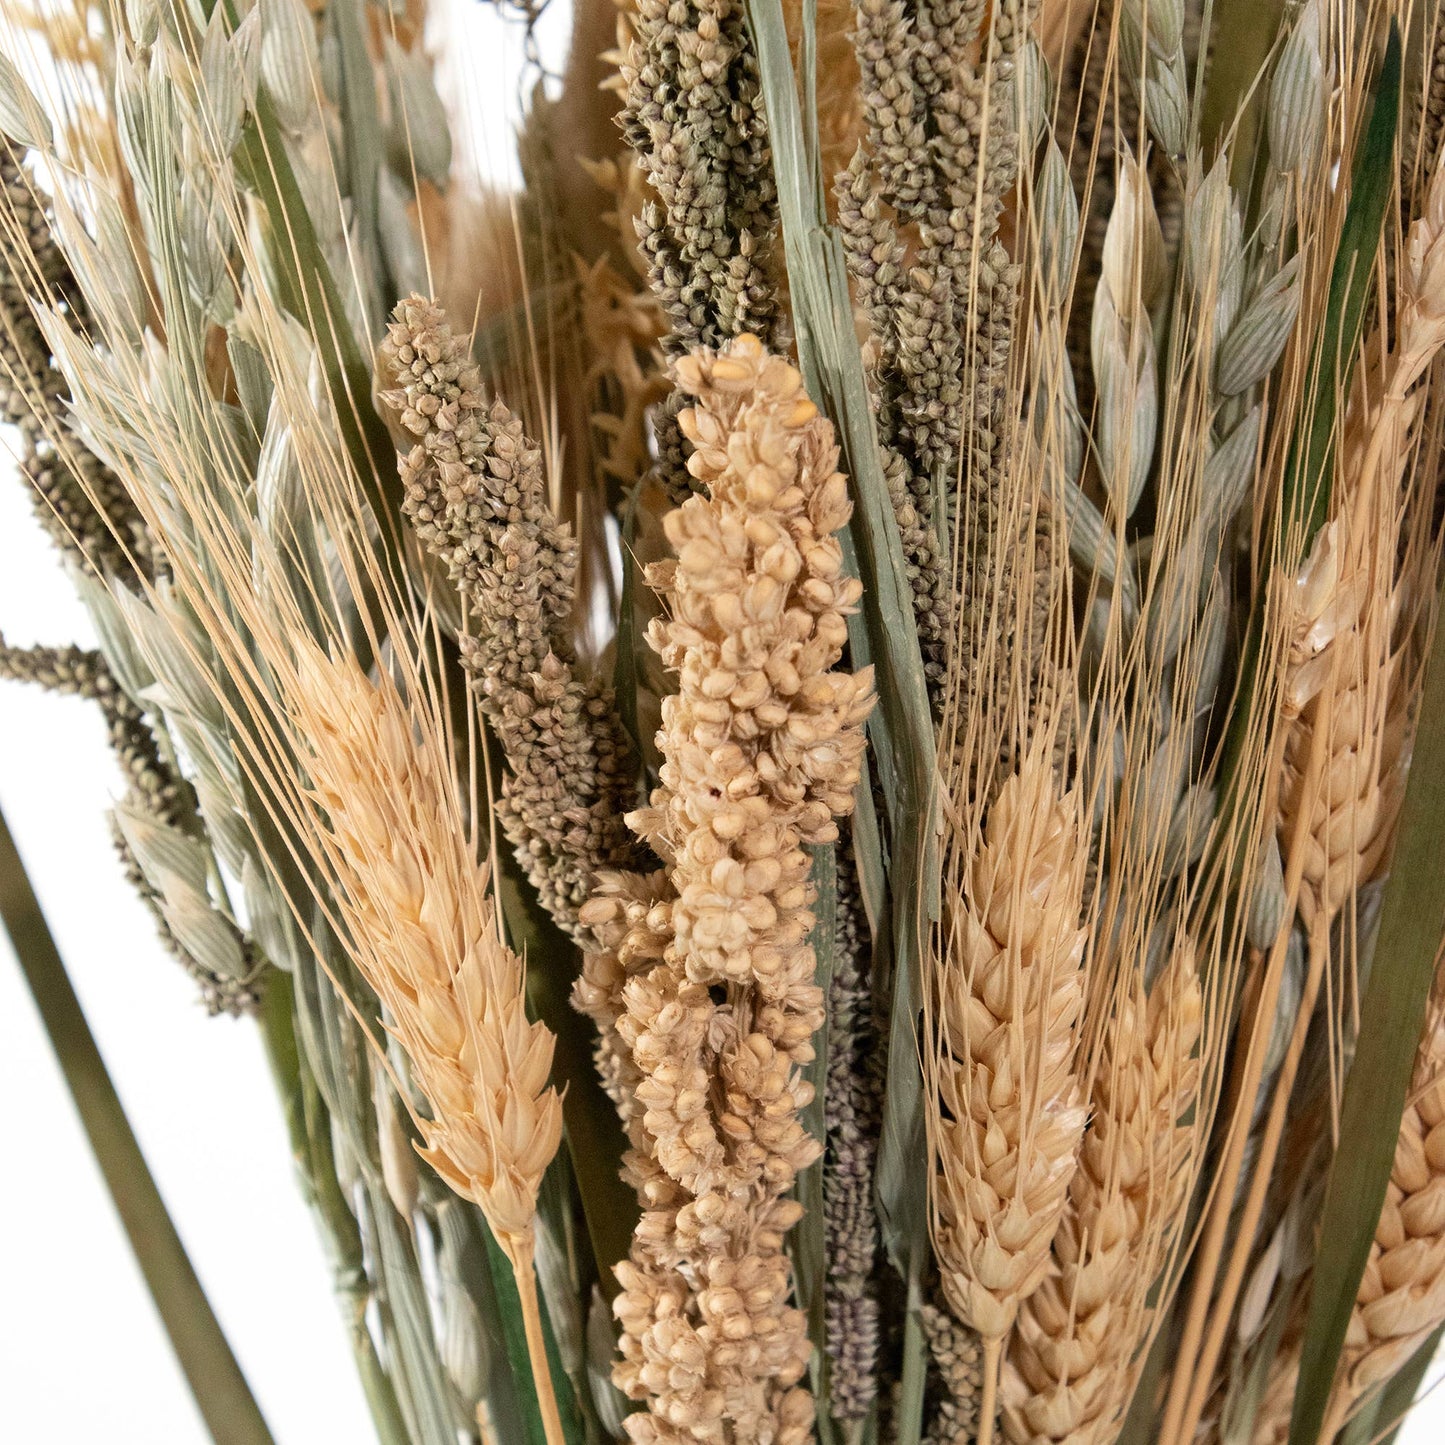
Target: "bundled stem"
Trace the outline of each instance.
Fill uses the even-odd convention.
[[[272,1445],[272,1436],[209,1303],[134,1136],[38,904],[4,818],[0,814],[0,918],[10,938],[108,1188],[195,1401],[216,1445]]]

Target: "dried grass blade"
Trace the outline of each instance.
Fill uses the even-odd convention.
[[[1331,465],[1338,433],[1336,417],[1338,403],[1347,398],[1360,343],[1366,301],[1373,283],[1375,264],[1396,172],[1393,159],[1399,116],[1401,81],[1401,45],[1398,23],[1392,19],[1387,45],[1376,83],[1372,112],[1358,149],[1351,184],[1350,201],[1332,271],[1327,313],[1311,369],[1313,404],[1303,411],[1309,426],[1303,438],[1296,437],[1284,485],[1284,513],[1287,523],[1297,517],[1307,519],[1303,545],[1306,549],[1329,514]]]
[[[1418,729],[1381,916],[1373,966],[1361,1008],[1359,1036],[1340,1111],[1339,1140],[1326,1189],[1313,1282],[1291,1424],[1290,1445],[1313,1445],[1323,1424],[1334,1376],[1386,1193],[1418,1041],[1423,1031],[1436,958],[1445,926],[1445,894],[1439,887],[1438,820],[1445,808],[1445,629],[1436,628],[1421,700]]]
[[[216,1445],[272,1445],[272,1436],[201,1286],[147,1166],[82,1011],[6,823],[0,813],[0,914],[105,1181],[190,1389]]]
[[[781,214],[800,362],[809,393],[835,423],[856,506],[845,539],[845,565],[865,583],[861,613],[848,621],[854,668],[874,664],[879,704],[869,721],[872,753],[884,794],[895,884],[886,919],[875,916],[891,937],[893,980],[887,1085],[876,1178],[885,1244],[909,1285],[903,1370],[895,1417],[899,1445],[914,1445],[921,1432],[924,1345],[918,1311],[922,1303],[920,1272],[928,1254],[926,1178],[916,1165],[924,1155],[925,1129],[916,1030],[922,1005],[921,948],[925,921],[938,915],[939,872],[932,819],[933,731],[917,630],[899,537],[883,475],[854,326],[841,242],[828,223],[818,167],[807,145],[780,0],[748,0],[747,13],[758,56]]]

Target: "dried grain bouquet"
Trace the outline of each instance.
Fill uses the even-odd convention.
[[[0,403],[20,478],[93,620],[99,648],[0,645],[0,674],[97,702],[125,782],[112,816],[121,863],[207,1007],[264,1037],[382,1445],[1310,1445],[1387,1439],[1412,1403],[1445,1322],[1445,898],[1437,832],[1445,782],[1445,663],[1437,637],[1445,378],[1445,9],[1399,0],[573,0],[565,45],[540,8],[403,0],[13,0],[0,21]],[[271,1440],[203,1295],[152,1268],[159,1305],[217,1441]],[[468,67],[506,35],[519,58],[511,112]],[[36,992],[58,998],[61,962],[6,904]],[[179,1246],[151,1191],[141,1261]],[[26,889],[6,834],[7,901]]]

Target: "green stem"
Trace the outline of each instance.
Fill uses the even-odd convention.
[[[392,1381],[378,1353],[365,1315],[371,1292],[358,1225],[337,1183],[331,1137],[330,1117],[316,1085],[301,1058],[294,1027],[294,991],[290,977],[278,972],[271,978],[262,1007],[262,1034],[287,1128],[293,1160],[302,1189],[324,1239],[358,1373],[381,1445],[410,1445],[410,1437],[401,1414]]]
[[[273,1445],[272,1436],[200,1284],[128,1122],[3,817],[0,812],[0,913],[129,1241],[198,1408],[216,1445]]]

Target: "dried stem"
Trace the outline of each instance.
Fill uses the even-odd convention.
[[[566,1445],[566,1439],[552,1382],[541,1318],[535,1268],[535,1236],[530,1230],[524,1234],[507,1236],[499,1241],[511,1265],[520,1301],[532,1378],[540,1408],[547,1445]]]

